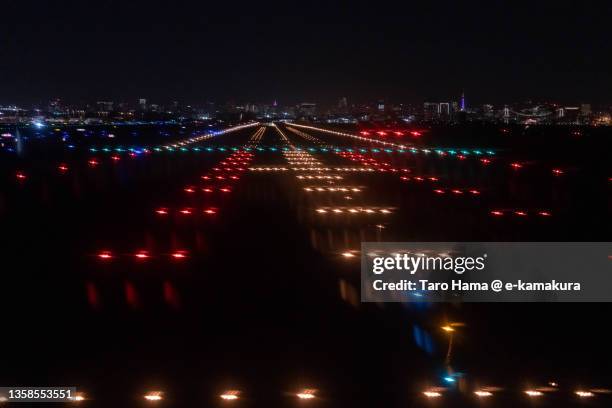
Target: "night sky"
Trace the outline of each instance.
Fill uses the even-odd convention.
[[[395,2],[368,1],[316,2],[166,1],[159,5],[149,1],[39,1],[4,1],[0,8],[0,103],[42,103],[55,96],[76,103],[100,100],[131,101],[141,96],[160,103],[175,100],[198,103],[212,100],[266,102],[276,99],[281,104],[309,101],[329,103],[347,95],[352,103],[385,98],[393,101],[419,103],[424,100],[455,100],[464,88],[471,103],[519,102],[528,99],[574,103],[612,103],[612,54],[610,50],[612,5],[608,2],[552,1],[523,2],[509,1],[473,2],[469,1]]]

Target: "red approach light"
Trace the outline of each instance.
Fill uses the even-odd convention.
[[[400,131],[395,131],[395,133],[394,131],[395,135],[400,136],[404,136],[404,133]]]
[[[414,180],[420,181],[424,181],[423,177],[417,176],[418,177],[414,177]]]
[[[401,176],[400,179],[405,181],[409,181],[411,179],[407,176]]]
[[[149,251],[142,250],[137,252],[134,255],[135,258],[139,260],[145,260],[151,257],[150,256],[148,252]]]
[[[239,177],[234,175],[229,177],[231,178],[229,179],[235,180],[239,180]]]
[[[367,131],[361,131],[360,134],[364,136],[368,136],[371,134]]]
[[[463,194],[463,191],[462,191],[458,189],[454,189],[453,188],[452,193],[457,194]]]
[[[436,177],[429,177],[427,178],[431,181],[435,181],[433,182],[440,180]]]
[[[480,158],[481,163],[484,163],[482,164],[487,165],[491,163],[491,160],[486,158],[482,158],[481,160]]]
[[[184,188],[184,191],[187,193],[194,193],[195,191],[195,189],[194,188],[189,186],[189,187]]]
[[[187,251],[183,250],[180,250],[173,252],[171,255],[173,259],[180,260],[187,258]]]
[[[63,173],[67,172],[69,169],[67,165],[65,164],[61,164],[58,166],[58,170]]]
[[[99,162],[95,159],[90,159],[88,162],[88,163],[90,167],[95,167],[99,165]]]
[[[494,210],[490,212],[492,214],[490,215],[497,216],[502,216],[504,215],[503,211],[498,210]]]
[[[203,175],[202,177],[201,175],[201,179],[206,180],[210,180],[211,178],[211,177],[207,175]]]
[[[461,160],[465,160],[466,158],[466,156],[459,154],[461,155],[457,155],[457,158]]]
[[[111,159],[116,162],[121,160],[121,159],[118,155],[114,155],[110,157],[112,158]]]
[[[212,193],[213,191],[213,189],[211,188],[206,187],[208,188],[203,188],[202,191],[206,193]]]
[[[480,191],[475,189],[471,189],[470,191],[469,189],[469,193],[473,194],[474,195],[479,195],[480,193]]]
[[[213,215],[217,213],[217,209],[213,208],[208,208],[204,210],[204,213],[209,215]]]
[[[185,208],[181,210],[180,209],[180,213],[184,215],[191,215],[193,211],[191,208]]]
[[[413,131],[411,132],[410,132],[412,136],[418,137],[422,135],[422,133],[417,131]]]
[[[16,173],[16,176],[17,180],[22,181],[26,179],[28,179],[27,178],[26,174],[20,171]]]
[[[98,258],[102,260],[109,260],[113,258],[113,255],[111,251],[105,250],[104,251],[100,251],[97,255]]]
[[[382,131],[378,131],[377,134],[381,136],[386,136],[387,134],[386,132]]]
[[[552,169],[552,173],[557,176],[563,175],[564,173],[564,171],[560,169]]]
[[[444,194],[445,192],[444,190],[440,189],[435,189],[434,192],[438,194]]]
[[[168,212],[168,208],[163,207],[156,209],[155,213],[156,212],[159,215],[167,215],[169,211]]]
[[[538,215],[546,217],[550,217],[552,214],[550,212],[546,211],[540,211],[539,210]]]
[[[527,216],[527,212],[523,211],[522,211],[518,210],[520,211],[515,211],[514,214],[518,216]]]
[[[516,162],[512,163],[511,162],[511,167],[515,169],[520,169],[524,166],[520,163]]]
[[[227,187],[224,187],[219,189],[221,192],[227,193],[231,192],[231,189]]]

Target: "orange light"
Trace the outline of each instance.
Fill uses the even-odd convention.
[[[299,399],[306,400],[313,399],[316,397],[315,392],[315,391],[316,390],[306,389],[302,391],[296,394],[296,395]]]
[[[220,395],[220,398],[227,401],[230,401],[239,399],[239,396],[240,392],[236,390],[229,390]]]
[[[144,399],[148,401],[160,401],[164,398],[163,397],[161,392],[151,392],[144,395]]]

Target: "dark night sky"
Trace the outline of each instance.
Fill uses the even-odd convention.
[[[196,103],[208,100],[266,101],[277,99],[281,104],[305,100],[332,101],[345,94],[354,102],[386,97],[396,101],[417,102],[427,99],[455,99],[464,87],[471,102],[492,103],[530,99],[602,103],[612,102],[612,54],[610,50],[612,6],[609,2],[561,1],[492,1],[479,3],[467,1],[405,1],[398,4],[375,1],[317,2],[215,1],[182,2],[98,1],[7,1],[0,6],[0,103],[25,103],[46,101],[54,95],[73,102],[109,99],[131,101],[140,96],[163,102],[175,99]]]

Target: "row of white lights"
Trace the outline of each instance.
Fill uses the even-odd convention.
[[[302,128],[318,131],[335,135],[340,136],[350,137],[362,141],[366,141],[372,143],[376,143],[381,144],[387,146],[392,146],[397,147],[403,149],[410,147],[409,146],[388,142],[383,141],[375,139],[363,137],[348,133],[335,131],[327,129],[310,126],[293,123],[291,123],[292,126],[296,126]]]
[[[249,171],[287,171],[291,170],[296,171],[312,171],[323,172],[327,171],[350,172],[373,172],[377,170],[371,168],[365,167],[339,167],[335,168],[325,167],[290,167],[292,168],[283,167],[257,166],[259,167],[249,167]]]
[[[304,190],[308,192],[361,192],[362,188],[358,187],[342,186],[331,187],[325,186],[311,186],[307,187],[304,187]]]
[[[609,393],[609,390],[577,390],[573,392],[577,397],[582,398],[590,398],[595,397],[597,393]],[[423,395],[428,398],[439,398],[443,396],[444,389],[435,388],[423,392]],[[546,392],[536,389],[529,389],[522,392],[526,395],[531,398],[535,398],[544,396]],[[481,389],[473,392],[476,397],[483,398],[492,397],[495,393],[486,389]]]
[[[177,143],[161,146],[166,149],[171,148],[176,148],[184,146],[212,138],[214,136],[225,134],[240,130],[246,128],[255,126],[259,124],[258,122],[253,122],[255,123],[250,123],[233,127],[209,134],[202,135],[197,137],[190,138],[186,140]]]
[[[315,210],[319,214],[332,213],[336,213],[338,214],[343,213],[356,214],[360,213],[375,214],[373,213],[390,214],[395,208],[388,207],[384,208],[378,207],[320,207]]]

